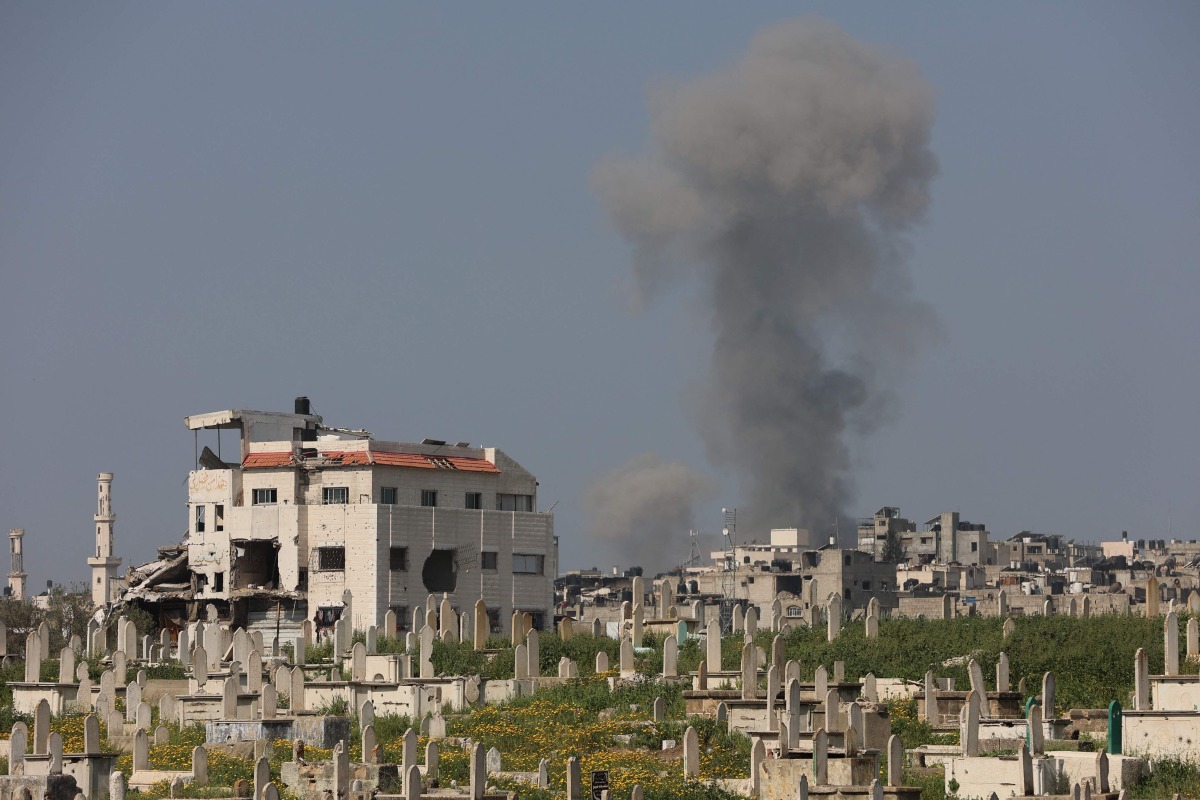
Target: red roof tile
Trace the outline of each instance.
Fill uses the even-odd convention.
[[[354,466],[378,465],[422,469],[447,469],[483,473],[500,473],[499,469],[492,463],[484,459],[455,456],[434,456],[422,454],[367,450],[363,451],[322,451],[320,456],[335,465]],[[242,466],[247,469],[291,466],[296,463],[290,452],[258,452],[248,454]]]
[[[242,464],[243,468],[254,468],[283,467],[292,465],[292,454],[289,452],[253,452],[248,454],[245,460]]]

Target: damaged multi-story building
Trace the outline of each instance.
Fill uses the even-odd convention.
[[[425,605],[429,595],[447,593],[458,612],[470,609],[479,598],[487,604],[494,632],[507,631],[513,610],[531,613],[537,628],[553,623],[553,579],[559,566],[552,514],[538,511],[536,478],[501,450],[427,439],[419,443],[378,441],[365,431],[328,427],[304,398],[297,398],[293,413],[231,410],[188,416],[184,424],[196,434],[196,463],[188,478],[188,534],[179,546],[160,549],[159,560],[132,570],[123,601],[145,607],[169,630],[200,617],[209,603],[233,623],[251,629],[294,631],[306,617],[318,632],[330,628],[344,611],[343,594],[350,589],[355,628],[379,623],[388,609],[396,612],[401,631],[411,627],[412,611]],[[236,433],[237,461],[223,461],[220,433]],[[203,432],[216,432],[218,451],[198,443]]]

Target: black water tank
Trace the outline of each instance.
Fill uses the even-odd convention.
[[[295,398],[294,405],[294,413],[300,415],[307,415],[311,414],[311,407],[309,399],[307,396],[300,396]]]

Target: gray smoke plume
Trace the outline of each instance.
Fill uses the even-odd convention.
[[[583,506],[590,536],[613,543],[620,558],[628,565],[642,565],[651,576],[658,570],[682,563],[688,556],[689,543],[688,532],[694,526],[693,507],[711,489],[708,480],[681,462],[664,463],[656,454],[646,453],[634,457],[625,464],[604,474],[590,485],[584,495]]]
[[[633,246],[637,302],[643,302],[693,275],[700,275],[715,337],[711,368],[696,418],[713,462],[736,470],[742,485],[741,530],[764,534],[767,527],[807,526],[821,542],[853,496],[847,433],[869,431],[885,417],[890,393],[886,387],[908,354],[933,326],[931,311],[911,297],[905,266],[907,230],[922,218],[929,201],[928,186],[938,167],[929,147],[935,97],[912,63],[883,53],[823,21],[781,23],[756,35],[743,59],[731,68],[650,95],[652,143],[648,155],[604,161],[593,171],[592,182],[613,221]]]

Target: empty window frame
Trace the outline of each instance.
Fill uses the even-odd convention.
[[[322,500],[323,504],[348,504],[348,487],[324,487],[322,491]]]
[[[391,546],[389,553],[389,569],[394,572],[407,571],[407,547]]]
[[[222,592],[224,589],[224,572],[216,572],[214,575],[213,586],[212,588],[214,592]]]
[[[381,487],[381,496],[380,503],[386,505],[397,505],[398,491],[396,487]]]
[[[513,574],[519,574],[542,575],[544,567],[544,556],[537,554],[521,554],[513,553]]]
[[[496,496],[496,510],[506,511],[533,512],[533,496],[526,494],[498,494]]]
[[[498,567],[498,553],[494,551],[485,551],[481,553],[481,569],[495,571]]]
[[[277,503],[277,488],[255,488],[252,494],[252,505],[268,505]]]
[[[345,571],[345,547],[320,547],[318,550],[318,558],[317,569],[325,571]]]
[[[467,492],[465,495],[465,508],[475,510],[482,509],[482,493],[478,492]]]
[[[426,507],[436,507],[438,504],[438,492],[435,490],[422,490],[421,495],[421,506]]]
[[[224,504],[218,504],[215,506],[214,521],[214,531],[223,531],[224,527],[223,523],[224,519]]]
[[[195,530],[197,533],[201,533],[205,531],[205,505],[197,505],[195,508]]]

